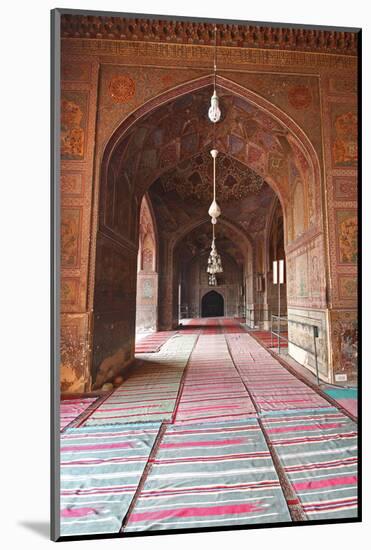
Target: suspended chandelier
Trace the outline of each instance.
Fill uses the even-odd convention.
[[[206,271],[212,276],[214,276],[218,273],[222,273],[223,269],[220,255],[218,254],[215,243],[215,225],[212,226],[213,230],[213,236],[210,254],[209,253],[208,263]]]
[[[219,100],[216,91],[216,44],[217,28],[215,25],[214,30],[214,91],[211,100],[211,105],[208,112],[209,119],[214,125],[214,147],[210,152],[213,159],[213,200],[209,208],[208,213],[211,217],[212,229],[212,242],[206,270],[209,275],[208,278],[208,284],[211,286],[217,286],[217,281],[216,274],[223,272],[221,258],[217,251],[215,243],[215,227],[218,218],[221,214],[221,210],[216,200],[216,159],[219,151],[215,148],[215,124],[220,120],[221,114],[219,106]]]
[[[215,243],[215,226],[217,222],[217,218],[221,215],[221,210],[216,200],[216,159],[218,152],[215,148],[211,152],[213,159],[213,200],[211,204],[208,212],[211,218],[212,228],[212,240],[211,249],[206,270],[209,275],[209,282],[208,280],[210,286],[217,286],[216,273],[222,273],[223,269],[220,255],[218,254]]]
[[[210,121],[215,124],[219,121],[221,116],[221,112],[219,106],[219,99],[216,92],[216,63],[217,41],[217,28],[215,25],[214,30],[214,89],[208,114]]]
[[[217,218],[221,215],[221,210],[217,202],[216,201],[216,158],[219,152],[215,149],[211,149],[210,153],[213,159],[213,200],[209,208],[208,212],[211,218],[211,222],[214,226],[217,222]]]

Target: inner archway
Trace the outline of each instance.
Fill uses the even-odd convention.
[[[207,293],[202,297],[201,306],[201,317],[224,317],[224,299],[222,295],[218,292],[212,290]]]
[[[239,163],[256,178],[261,178],[277,195],[282,207],[287,261],[288,281],[291,273],[296,278],[295,262],[301,266],[310,259],[296,257],[299,243],[312,241],[317,255],[324,256],[323,244],[319,163],[312,145],[300,128],[282,111],[260,96],[224,78],[217,79],[223,116],[216,130],[215,142],[212,128],[207,118],[207,107],[212,89],[210,77],[204,77],[167,92],[142,106],[119,126],[107,144],[102,160],[97,239],[95,261],[92,372],[93,384],[99,374],[114,373],[130,363],[134,357],[136,274],[135,268],[138,245],[139,208],[143,196],[159,177],[178,167],[182,173],[191,159],[202,165],[198,157],[214,145],[225,158],[224,162]],[[177,325],[179,317],[179,271],[174,261],[173,250],[182,228],[191,223],[187,209],[181,210],[178,217],[172,208],[167,216],[165,232],[159,243],[159,297],[158,326],[160,330],[172,329]],[[326,304],[324,285],[313,293],[294,281],[296,285],[288,285],[288,315],[294,315],[290,307],[310,310],[313,306],[312,296],[316,296],[315,308],[324,308]],[[292,230],[294,203],[305,202],[308,216],[298,235]],[[248,282],[252,289],[252,307],[255,308],[255,277]],[[196,203],[199,182],[191,175]],[[241,231],[249,237],[249,230],[241,219],[238,224]],[[257,213],[253,221],[258,231],[263,218]],[[292,324],[293,330],[303,331],[302,326]],[[163,211],[163,205],[159,202],[153,209]],[[164,182],[170,194],[172,181]],[[233,182],[229,180],[225,183],[239,191]],[[325,348],[326,339],[323,331],[322,340]],[[246,286],[245,282],[241,287],[241,296]],[[327,360],[324,348],[323,361]],[[235,220],[233,215],[227,221]]]

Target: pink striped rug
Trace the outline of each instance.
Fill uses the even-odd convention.
[[[151,353],[158,352],[163,345],[173,336],[178,332],[175,331],[159,331],[149,335],[138,341],[135,345],[135,353]]]
[[[93,397],[89,398],[83,398],[69,399],[61,400],[60,405],[60,429],[62,430],[73,421],[89,407],[92,403],[98,399],[97,397]]]
[[[311,388],[288,371],[258,343],[248,334],[226,336],[232,357],[242,379],[246,384],[260,411],[272,411],[296,409],[325,408],[331,406],[327,401]]]
[[[193,319],[181,320],[181,328],[180,330],[186,333],[195,333],[205,335],[225,334],[240,333],[244,333],[245,329],[241,325],[244,319],[236,318],[197,318]]]
[[[255,414],[255,409],[236,369],[233,364],[223,335],[201,335],[191,355],[187,368],[181,396],[178,405],[175,418],[175,423],[194,422],[213,422],[223,419],[235,419]]]
[[[356,517],[358,504],[357,495],[357,425],[333,407],[326,410],[297,411],[268,414],[263,417],[263,423],[269,438],[300,501],[308,519],[335,519]]]
[[[169,425],[154,457],[151,461],[151,468],[128,519],[124,532],[244,525],[264,523],[290,522],[291,518],[287,506],[270,454],[256,419],[247,419],[234,422],[213,423],[205,426],[195,425]]]

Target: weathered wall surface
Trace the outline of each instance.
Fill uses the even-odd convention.
[[[151,155],[161,141],[161,135],[153,135],[154,147],[146,149],[143,159],[136,151],[123,181],[121,165],[106,164],[110,188],[100,191],[103,154],[107,143],[118,126],[146,101],[181,84],[212,73],[212,50],[204,45],[141,42],[128,39],[64,38],[62,42],[61,175],[62,222],[61,227],[62,265],[61,294],[62,328],[62,357],[61,378],[63,391],[86,391],[106,380],[133,359],[138,238],[139,201],[145,189],[137,190],[138,181],[130,172],[138,161],[149,179],[154,164]],[[221,45],[218,51],[219,74],[257,94],[289,117],[293,131],[297,128],[309,138],[313,148],[312,156],[291,142],[294,155],[287,156],[275,145],[280,130],[271,126],[270,118],[260,115],[260,124],[266,124],[267,133],[261,136],[262,146],[242,150],[248,136],[242,131],[238,142],[238,126],[233,120],[235,141],[226,142],[225,149],[234,148],[234,154],[264,172],[267,181],[280,186],[284,209],[288,307],[293,316],[327,319],[319,322],[322,342],[331,342],[328,351],[329,374],[346,373],[349,380],[356,380],[357,321],[356,316],[356,207],[357,166],[356,133],[356,57],[332,48],[331,55],[319,51],[290,51]],[[173,289],[169,288],[168,269],[171,265],[166,243],[162,243],[159,252],[159,287],[160,317],[170,326],[174,317]],[[163,166],[169,166],[178,156],[176,140],[157,157]],[[135,137],[135,151],[140,150],[146,136],[143,128]],[[123,156],[134,143],[120,143]],[[276,139],[269,143],[268,132],[276,132]],[[313,158],[318,158],[319,175],[313,165]],[[195,147],[190,137],[183,146]],[[291,329],[293,339],[300,336]],[[103,203],[106,211],[98,213]],[[173,133],[180,131],[174,123]]]
[[[322,112],[325,162],[326,168],[326,201],[328,212],[329,271],[330,275],[329,287],[330,323],[330,332],[333,372],[334,380],[339,375],[346,375],[348,383],[357,383],[357,345],[358,339],[357,316],[357,229],[358,222],[357,213],[357,163],[358,159],[357,142],[357,76],[355,71],[342,76],[338,73],[328,74],[323,78],[323,97]]]
[[[89,281],[89,250],[91,227],[94,152],[96,108],[97,104],[98,61],[92,58],[72,63],[62,58],[61,85],[61,172],[60,176],[61,216],[60,238],[61,246],[61,361],[61,389],[65,392],[83,392],[91,389],[91,331],[92,317],[87,304]]]

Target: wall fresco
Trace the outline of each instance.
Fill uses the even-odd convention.
[[[338,78],[333,78],[329,77],[329,92],[337,94],[346,94],[344,95],[355,94],[357,91],[357,83],[356,79]]]
[[[356,177],[348,176],[333,176],[334,196],[334,200],[342,200],[346,201],[353,200],[357,200],[357,182]]]
[[[61,303],[62,307],[65,306],[73,306],[77,305],[79,298],[79,292],[80,282],[79,278],[73,278],[63,277],[61,281],[61,286],[60,290],[61,298]]]
[[[66,61],[62,60],[61,67],[61,77],[62,81],[77,82],[89,82],[91,78],[92,68],[91,63],[82,62],[76,59],[73,63]]]
[[[333,168],[355,167],[357,164],[358,155],[357,132],[357,116],[354,107],[339,103],[331,105],[332,129],[332,140],[333,138],[332,150]]]
[[[121,75],[115,76],[110,80],[108,87],[108,91],[110,96],[115,103],[127,103],[135,94],[135,82],[130,76],[126,75]]]
[[[338,261],[342,264],[356,264],[357,260],[357,238],[358,224],[357,211],[354,209],[336,209],[335,213],[336,215],[336,231],[338,242]]]
[[[307,253],[296,256],[296,263],[295,267],[296,271],[296,296],[300,298],[307,297],[308,295],[308,272],[309,274],[308,265],[308,258]]]
[[[333,361],[334,377],[337,374],[347,374],[347,383],[357,383],[358,343],[358,328],[357,313],[354,311],[331,311],[331,332],[333,347]]]
[[[357,297],[357,277],[353,275],[340,274],[338,277],[338,290],[340,299],[350,300],[354,301]]]
[[[86,141],[87,115],[87,107],[88,95],[86,92],[74,91],[63,91],[61,101],[61,158],[65,160],[83,160],[85,155]]]
[[[81,221],[82,215],[81,207],[71,208],[73,207],[62,207],[61,212],[61,267],[72,268],[78,267],[79,263]]]
[[[61,195],[62,193],[63,198],[72,197],[79,197],[83,196],[84,192],[84,188],[85,174],[81,172],[71,171],[63,171],[60,177]]]

